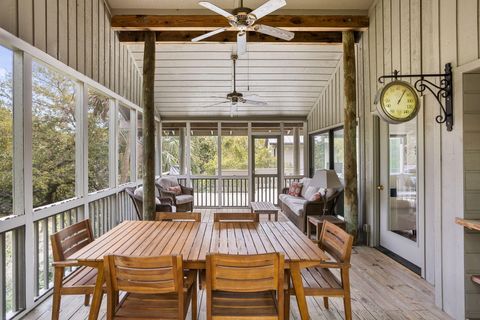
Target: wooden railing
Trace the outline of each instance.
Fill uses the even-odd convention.
[[[191,184],[193,188],[194,196],[194,205],[199,208],[218,207],[218,177],[191,177]]]
[[[249,186],[248,188],[249,181],[248,177],[223,177],[222,180],[222,187],[221,191],[222,205],[224,207],[249,207]]]
[[[270,174],[263,174],[261,175],[255,175],[253,183],[254,183],[254,197],[255,201],[261,201],[270,202],[276,204],[278,203],[278,195],[279,191],[278,180],[278,176]]]

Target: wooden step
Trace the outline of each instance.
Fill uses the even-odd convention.
[[[471,279],[472,279],[472,281],[480,285],[480,275],[473,275]]]

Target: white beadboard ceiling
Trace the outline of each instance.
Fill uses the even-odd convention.
[[[134,1],[130,0],[107,0],[113,14],[209,14],[213,13],[203,9],[198,4],[198,0],[138,0]],[[336,12],[341,13],[354,13],[365,14],[375,0],[287,0],[287,5],[275,14],[285,14],[289,13],[300,14],[304,12],[305,14],[315,14],[324,11],[328,13]],[[211,0],[209,1],[224,9],[229,10],[239,6],[240,0]],[[254,9],[263,4],[267,0],[244,0],[244,6]],[[174,10],[182,10],[177,12]],[[317,11],[313,13],[312,10]]]
[[[249,43],[247,54],[240,56],[237,62],[237,91],[247,95],[254,95],[252,99],[266,101],[268,106],[254,106],[246,104],[238,107],[237,117],[306,117],[331,76],[342,57],[342,45],[300,44],[281,44]],[[155,82],[155,106],[161,117],[168,118],[197,117],[227,117],[231,114],[229,105],[205,107],[224,100],[216,97],[226,96],[233,89],[233,72],[231,55],[236,49],[236,44],[188,43],[186,44],[157,44]],[[143,68],[143,44],[130,44],[129,48],[133,55],[139,69]]]

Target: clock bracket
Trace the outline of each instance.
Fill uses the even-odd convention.
[[[435,121],[440,124],[446,123],[447,131],[452,131],[453,127],[453,86],[452,67],[450,63],[445,64],[445,72],[442,74],[420,74],[400,75],[398,70],[394,70],[393,75],[385,75],[378,78],[379,83],[384,83],[386,79],[393,79],[397,80],[403,78],[420,78],[414,82],[414,88],[420,93],[422,94],[428,90],[430,92],[434,95],[440,106],[440,114],[435,117]],[[439,85],[426,78],[440,78]]]

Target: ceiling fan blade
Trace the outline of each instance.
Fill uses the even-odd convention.
[[[259,19],[273,12],[286,5],[286,1],[284,0],[270,0],[251,12],[251,14],[255,15],[256,18]]]
[[[201,108],[209,108],[217,106],[224,104],[230,103],[230,101],[228,100],[226,101],[225,101],[217,103],[212,104],[212,105],[204,106]]]
[[[260,101],[244,99],[242,102],[246,104],[248,104],[260,106],[265,106],[269,104],[263,101]]]
[[[269,26],[259,24],[261,25],[256,25],[253,27],[254,31],[268,35],[272,36],[273,37],[278,38],[289,41],[293,39],[294,37],[294,33],[286,30]]]
[[[203,1],[202,1],[198,3],[198,4],[212,11],[225,17],[230,20],[233,16],[232,14],[228,12],[209,2]]]
[[[238,55],[242,55],[246,53],[247,49],[247,45],[246,32],[238,32],[237,35],[237,53]]]
[[[227,28],[220,28],[218,29],[217,29],[202,35],[192,39],[191,41],[193,42],[197,42],[212,36],[218,34],[227,30]]]

